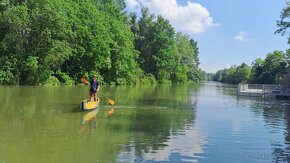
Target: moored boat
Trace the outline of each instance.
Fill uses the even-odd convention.
[[[95,101],[85,100],[81,101],[81,109],[84,110],[91,110],[95,109],[99,107],[100,99],[99,98]]]

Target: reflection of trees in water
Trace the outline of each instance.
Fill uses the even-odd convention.
[[[117,153],[122,149],[115,144],[122,144],[126,142],[129,136],[127,129],[127,133],[114,134],[120,130],[124,130],[124,127],[119,127],[118,130],[108,130],[112,124],[108,122],[104,114],[98,115],[98,121],[94,119],[86,124],[85,129],[81,127],[83,115],[87,113],[73,110],[76,106],[79,111],[79,105],[82,95],[80,95],[82,89],[84,93],[84,97],[87,97],[88,87],[8,87],[4,89],[1,87],[0,94],[0,122],[1,136],[0,143],[2,147],[0,150],[0,157],[3,162],[19,162],[19,160],[26,162],[104,162],[113,162],[117,158]],[[97,127],[97,122],[101,122],[101,127]],[[121,121],[117,124],[123,124]]]
[[[142,159],[142,155],[151,151],[158,150],[166,147],[171,135],[177,135],[185,131],[186,125],[190,123],[193,126],[195,118],[196,106],[196,98],[192,98],[188,95],[197,91],[197,87],[183,86],[164,86],[153,88],[156,90],[150,90],[151,94],[148,94],[144,97],[140,98],[139,103],[143,105],[144,109],[137,109],[130,129],[132,131],[131,144],[124,149],[128,152],[134,150],[136,158]]]
[[[3,130],[1,144],[14,145],[14,148],[4,149],[0,149],[0,153],[7,158],[7,162],[15,162],[14,157],[9,155],[9,152],[23,160],[28,158],[34,162],[39,162],[44,161],[39,156],[42,154],[40,149],[45,148],[47,158],[53,163],[57,159],[64,161],[79,161],[84,158],[83,162],[90,162],[97,159],[106,162],[111,162],[116,160],[120,151],[124,150],[121,145],[131,143],[128,141],[133,140],[136,151],[136,156],[142,156],[142,153],[152,150],[162,149],[166,144],[169,138],[170,134],[177,134],[185,130],[185,126],[190,123],[194,124],[195,114],[196,100],[190,99],[189,94],[196,91],[198,87],[184,85],[182,86],[137,86],[103,87],[102,92],[106,95],[115,98],[118,106],[123,108],[117,108],[113,116],[109,116],[103,113],[102,107],[97,119],[98,119],[99,128],[95,129],[88,126],[84,132],[80,133],[81,120],[83,116],[81,112],[73,112],[73,108],[76,107],[80,99],[87,96],[87,87],[29,87],[9,88],[4,94],[0,93],[0,103],[2,107],[0,121],[2,125],[0,127]],[[80,152],[82,156],[77,158],[72,157]],[[135,108],[126,108],[126,106],[134,106]]]
[[[286,162],[290,162],[290,108],[289,106],[282,109],[281,109],[283,113],[280,118],[283,119],[284,119],[285,126],[286,126],[285,130],[286,130],[284,134],[285,136],[284,140],[286,141],[282,144],[278,143],[274,144],[271,144],[274,146],[273,153],[273,161],[276,162],[282,162],[280,161]],[[277,125],[276,127],[278,127]],[[273,112],[272,113],[273,115]]]
[[[272,133],[276,133],[282,131],[280,130],[284,130],[284,142],[280,142],[273,140],[272,140],[271,144],[273,152],[272,151],[272,156],[273,162],[279,162],[283,161],[286,162],[290,162],[290,110],[289,101],[276,100],[272,100],[270,99],[264,100],[260,98],[256,98],[244,97],[241,96],[236,99],[237,105],[241,108],[248,108],[248,106],[250,106],[250,110],[255,117],[255,118],[259,118],[262,116],[264,121],[269,128],[272,129],[268,132]],[[258,156],[261,158],[270,158],[270,157],[266,152],[264,156]],[[285,126],[285,129],[281,128]]]
[[[217,85],[216,87],[217,91],[222,90],[222,94],[232,96],[232,95],[236,95],[237,91],[237,86],[235,85],[225,84],[221,84],[223,85]]]
[[[280,104],[284,103],[283,101],[265,101],[265,103],[261,106],[264,106],[259,108],[263,108],[262,112],[264,119],[265,123],[273,130],[281,130],[281,126],[286,126],[285,130],[286,130],[284,134],[285,135],[284,142],[271,142],[271,144],[273,148],[272,156],[273,162],[290,162],[290,133],[290,107],[288,104],[284,106]]]
[[[155,98],[162,99],[169,99],[179,101],[186,100],[188,96],[188,91],[196,91],[200,88],[200,84],[192,84],[188,85],[146,85],[124,86],[103,86],[102,89],[102,93],[115,98],[119,105],[120,99],[123,105],[124,104],[133,104],[142,102],[142,99],[151,99]]]

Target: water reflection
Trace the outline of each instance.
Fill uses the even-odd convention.
[[[280,131],[282,130],[283,131],[284,139],[284,141],[274,140],[270,141],[273,148],[273,153],[272,151],[273,158],[273,162],[290,162],[290,109],[289,105],[283,105],[282,100],[282,102],[278,104],[273,103],[270,107],[266,106],[264,108],[263,116],[265,117],[265,121],[267,125],[271,128],[271,133],[273,134],[282,132]]]
[[[115,110],[114,108],[110,108],[107,113],[108,116],[110,116],[114,114]]]
[[[244,98],[243,100],[248,102],[251,107],[251,111],[257,118],[262,117],[266,127],[267,131],[272,137],[268,140],[271,146],[272,152],[268,153],[259,153],[262,158],[267,156],[268,160],[272,160],[272,162],[290,162],[290,102],[283,100],[265,100],[258,98],[254,98],[248,99]]]
[[[84,114],[82,118],[82,123],[83,125],[89,122],[90,121],[91,121],[96,118],[96,116],[99,112],[99,108],[95,109],[89,112]]]
[[[247,155],[247,160],[257,162],[261,161],[284,162],[290,162],[290,101],[281,99],[266,99],[250,97],[238,97],[237,95],[236,100],[236,107],[243,110],[247,109],[255,116],[256,122],[252,122],[256,124],[256,131],[253,133],[249,133],[248,132],[249,136],[247,136],[248,141],[255,137],[261,140],[255,140],[255,144],[258,150],[252,151],[248,149],[244,151]],[[269,143],[271,147],[271,150],[263,149],[261,143],[267,144]],[[229,88],[224,88],[223,93],[224,95],[231,96],[228,90]],[[259,124],[258,121],[262,116],[264,124]],[[260,130],[265,127],[266,131],[263,132],[263,135]],[[235,97],[233,94],[232,97]]]
[[[118,101],[117,106],[112,107],[107,104],[102,104],[99,110],[94,110],[90,112],[80,112],[72,111],[74,106],[78,106],[80,100],[87,96],[87,87],[60,87],[56,88],[38,87],[0,87],[0,127],[1,131],[0,144],[0,162],[51,162],[187,162],[245,162],[245,157],[250,162],[289,162],[290,144],[290,101],[277,101],[237,97],[234,92],[235,87],[218,83],[205,83],[201,86],[177,85],[166,86],[162,85],[150,86],[106,86],[102,88],[103,93],[111,96]]]
[[[196,112],[197,97],[196,96],[196,87],[191,87],[183,86],[178,89],[168,87],[164,87],[158,91],[154,91],[154,99],[152,95],[146,96],[139,101],[143,106],[146,105],[147,107],[135,111],[135,113],[131,129],[132,133],[129,143],[123,146],[123,152],[120,153],[118,162],[133,162],[170,161],[184,161],[188,160],[195,161],[203,151],[202,146],[207,143],[204,136],[199,131],[199,129],[194,127]]]
[[[85,131],[85,130],[87,127],[88,126],[89,126],[94,129],[98,127],[98,122],[95,120],[97,115],[99,112],[99,108],[95,109],[86,113],[82,116],[82,125],[80,129],[80,133],[86,132]]]
[[[158,148],[150,147],[146,149],[143,153],[136,155],[138,149],[132,140],[130,145],[130,149],[122,153],[119,157],[119,161],[124,162],[136,162],[140,161],[145,162],[160,161],[181,162],[185,161],[194,162],[203,157],[200,154],[204,153],[203,147],[207,142],[205,136],[200,133],[198,129],[194,129],[193,127],[189,127],[184,131],[177,134],[170,133],[167,141],[163,145]]]

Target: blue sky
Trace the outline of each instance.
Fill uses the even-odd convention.
[[[201,64],[200,67],[207,72],[215,72],[220,69],[226,68],[232,65],[237,65],[244,62],[250,64],[257,58],[264,58],[270,52],[277,50],[285,50],[290,47],[287,43],[287,36],[282,36],[278,34],[274,35],[274,31],[278,29],[276,22],[279,18],[282,10],[286,5],[286,0],[198,0],[125,0],[129,9],[137,11],[143,6],[147,6],[152,13],[159,14],[168,19],[175,28],[177,30],[189,35],[198,42],[199,49],[200,53],[199,56]]]

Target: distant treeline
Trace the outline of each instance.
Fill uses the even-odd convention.
[[[143,8],[141,18],[138,19],[136,13],[125,13],[125,4],[123,0],[94,0],[86,1],[64,0],[2,0],[0,3],[0,84],[27,85],[57,85],[64,84],[69,85],[78,83],[81,76],[90,77],[95,74],[102,82],[110,84],[125,84],[148,83],[185,83],[190,81],[197,82],[203,79],[205,73],[198,68],[199,63],[197,42],[191,39],[186,35],[175,31],[171,24],[167,20],[160,16],[156,16],[149,13],[148,9]]]
[[[266,58],[264,59],[259,58],[254,61],[250,66],[244,63],[238,66],[232,66],[229,68],[217,71],[217,73],[209,75],[211,79],[215,81],[233,84],[245,83],[262,84],[280,84],[283,79],[285,74],[289,72],[290,66],[290,49],[285,51],[275,51],[271,53],[267,54]],[[287,2],[287,6],[283,10],[279,21],[276,22],[279,28],[275,33],[281,34],[283,35],[288,34],[288,45],[290,42],[290,36],[288,30],[290,26],[289,17],[290,19],[290,2]]]
[[[281,51],[274,51],[273,53],[269,53],[265,59],[263,59],[259,58],[254,61],[251,66],[248,65],[244,63],[238,66],[232,66],[229,68],[225,68],[227,69],[220,70],[215,74],[212,75],[212,80],[220,82],[228,83],[233,84],[245,83],[264,84],[278,84],[282,81],[284,76],[289,70],[290,61],[289,59],[290,55],[289,51],[285,52]]]

